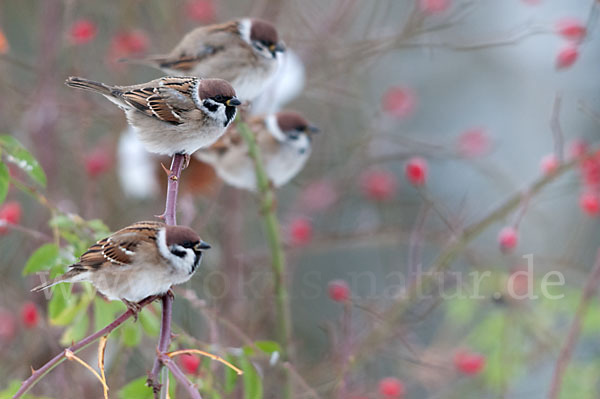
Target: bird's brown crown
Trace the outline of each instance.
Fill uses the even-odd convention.
[[[232,98],[236,96],[235,90],[233,88],[227,81],[220,79],[202,79],[199,84],[198,94],[201,99],[212,98],[220,95],[226,98]]]
[[[279,40],[277,31],[274,26],[270,23],[266,21],[258,19],[252,19],[250,34],[250,40],[254,40],[264,42],[268,44],[277,44]]]
[[[277,120],[279,127],[282,131],[303,130],[307,129],[309,125],[308,121],[300,114],[296,112],[292,111],[281,111],[276,114]]]
[[[181,226],[166,226],[166,240],[167,246],[175,245],[179,245],[186,246],[185,243],[194,244],[200,242],[200,238],[198,234],[189,227]]]

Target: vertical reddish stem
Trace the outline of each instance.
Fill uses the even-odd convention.
[[[166,202],[165,211],[163,215],[166,224],[171,225],[176,225],[176,207],[178,192],[179,181],[184,161],[184,156],[180,154],[173,155],[170,171],[170,174],[168,182]]]
[[[161,297],[162,303],[162,319],[157,350],[159,353],[155,359],[151,372],[148,379],[148,383],[153,389],[156,397],[160,389],[161,385],[159,382],[159,374],[163,365],[160,354],[163,354],[167,352],[171,339],[171,328],[172,306],[173,296],[166,294]],[[163,216],[166,224],[171,225],[176,225],[176,209],[179,181],[184,161],[184,156],[180,154],[175,154],[172,160],[168,182],[165,210]]]

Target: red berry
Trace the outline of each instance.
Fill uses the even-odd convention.
[[[548,154],[541,159],[540,165],[542,172],[547,175],[551,174],[555,172],[559,165],[559,164],[558,160],[554,154]]]
[[[108,57],[112,62],[121,58],[133,55],[138,55],[145,52],[148,46],[149,40],[145,32],[138,30],[120,32],[113,37],[109,48]],[[120,63],[116,66],[121,66],[125,64]]]
[[[193,0],[186,5],[186,13],[187,17],[193,20],[203,23],[209,23],[214,21],[216,17],[215,3],[211,0]]]
[[[304,218],[295,218],[290,224],[290,231],[291,241],[293,245],[297,246],[301,246],[306,244],[310,242],[313,236],[313,232],[312,223],[308,220]]]
[[[587,192],[581,195],[580,200],[580,206],[583,211],[587,214],[593,216],[597,215],[600,211],[600,199],[598,194]]]
[[[588,144],[585,140],[581,139],[577,139],[573,141],[569,144],[569,148],[568,153],[570,158],[577,158],[583,156],[588,150]]]
[[[465,157],[472,158],[484,155],[490,150],[491,144],[490,139],[484,128],[472,128],[462,133],[458,139],[458,150],[461,155]]]
[[[21,317],[24,324],[26,328],[32,328],[37,326],[39,320],[39,316],[38,311],[36,305],[32,302],[26,302],[21,309]]]
[[[97,33],[97,27],[95,23],[90,20],[86,19],[80,19],[73,23],[69,31],[69,38],[72,43],[78,45],[86,44],[94,39]]]
[[[450,0],[420,0],[420,7],[423,12],[427,14],[435,14],[440,13],[444,11],[448,8],[450,4]]]
[[[428,170],[428,165],[426,160],[422,158],[418,157],[412,157],[407,163],[405,167],[405,175],[408,181],[415,186],[419,186],[425,184],[427,178]]]
[[[300,196],[300,202],[304,208],[312,212],[325,210],[336,202],[338,195],[330,180],[322,179],[311,182],[305,187]]]
[[[380,380],[378,385],[379,391],[381,395],[387,398],[399,398],[404,395],[405,391],[404,384],[399,379],[392,377],[387,377]]]
[[[181,361],[182,367],[185,372],[189,374],[196,374],[200,365],[200,360],[197,356],[189,354],[183,354],[180,359]]]
[[[498,239],[501,250],[505,252],[509,252],[517,246],[518,242],[518,234],[515,228],[507,226],[500,231],[498,235]]]
[[[86,171],[89,176],[93,178],[98,176],[104,173],[109,170],[111,165],[111,161],[110,156],[106,150],[102,148],[99,148],[89,153],[85,160],[85,165]]]
[[[6,54],[10,49],[10,45],[3,31],[0,28],[0,54]]]
[[[386,201],[392,199],[396,193],[398,184],[395,175],[388,171],[382,170],[371,170],[363,173],[360,177],[360,183],[363,193],[369,198],[376,201]]]
[[[556,59],[556,69],[562,69],[567,68],[573,65],[576,61],[579,55],[579,51],[577,45],[573,44],[569,44],[562,48],[559,52]]]
[[[4,204],[0,209],[0,234],[5,234],[8,230],[7,225],[14,224],[18,224],[21,218],[22,210],[20,203],[13,201]]]
[[[416,101],[414,94],[410,89],[399,87],[391,87],[384,95],[382,101],[383,110],[387,113],[397,118],[404,118],[412,114],[415,108]]]
[[[338,302],[347,302],[350,298],[350,289],[348,285],[345,281],[341,280],[334,280],[328,283],[328,292],[329,296],[333,301]]]
[[[473,353],[465,350],[462,350],[457,352],[454,356],[454,364],[457,370],[464,374],[469,375],[473,375],[477,374],[482,371],[485,366],[486,361],[485,357],[481,354],[477,353]]]
[[[10,312],[4,309],[0,309],[0,342],[9,340],[13,338],[15,334],[16,330],[16,323],[15,316]]]
[[[581,41],[586,34],[586,28],[581,21],[575,18],[563,18],[557,22],[556,27],[558,33],[567,39],[575,41]]]

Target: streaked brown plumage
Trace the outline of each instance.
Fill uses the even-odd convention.
[[[176,153],[190,154],[202,147],[210,145],[221,136],[236,115],[236,106],[240,104],[231,85],[222,79],[201,79],[193,77],[165,77],[141,84],[128,86],[112,86],[76,77],[69,77],[66,82],[67,86],[98,92],[124,110],[130,124],[135,127],[138,138],[142,141],[148,151],[171,156]]]
[[[146,221],[135,223],[118,231],[94,244],[81,256],[79,261],[71,265],[66,273],[50,281],[32,289],[32,291],[40,291],[62,282],[75,282],[90,281],[100,293],[112,300],[119,299],[130,305],[152,295],[164,294],[172,285],[183,283],[190,278],[200,263],[203,250],[210,248],[192,229],[182,226],[169,226],[159,222]]]
[[[195,76],[205,78],[220,78],[229,81],[235,89],[238,97],[243,101],[250,101],[259,95],[273,76],[278,66],[277,54],[284,51],[284,45],[280,43],[277,31],[269,22],[258,19],[250,19],[246,18],[197,28],[185,35],[169,54],[157,56],[153,56],[140,60],[129,60],[133,62],[149,65],[162,70],[169,75],[180,75]]]

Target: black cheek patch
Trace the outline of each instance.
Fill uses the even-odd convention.
[[[181,258],[184,258],[186,254],[186,251],[184,251],[176,249],[171,249],[170,251],[172,254]]]
[[[200,252],[196,252],[195,255],[196,255],[195,258],[194,264],[193,264],[191,269],[190,274],[193,274],[199,265],[202,258],[202,253]]]
[[[217,105],[205,100],[203,103],[204,106],[211,112],[216,112],[218,109],[218,105]]]
[[[235,117],[236,113],[236,108],[232,106],[226,106],[225,113],[227,118],[225,123],[224,124],[225,127],[228,126],[232,119]]]

